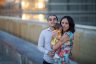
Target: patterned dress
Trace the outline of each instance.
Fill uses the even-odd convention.
[[[62,45],[60,53],[57,55],[60,57],[54,60],[54,64],[71,64],[70,61],[70,57],[73,43],[73,39],[74,35],[73,33],[69,31],[70,32],[66,32],[63,34],[67,34],[69,36],[70,40]]]

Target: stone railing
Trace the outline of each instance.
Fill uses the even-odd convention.
[[[76,60],[82,64],[82,62],[84,63],[85,61],[85,64],[94,64],[96,63],[95,58],[96,60],[96,51],[95,53],[96,49],[95,50],[96,42],[96,27],[92,26],[76,25],[76,30],[75,35],[73,48],[72,52],[73,56]],[[30,20],[29,21],[27,20],[23,20],[16,18],[4,17],[0,17],[0,30],[2,30],[14,35],[18,37],[28,41],[32,43],[37,44],[40,32],[42,32],[40,31],[48,26],[45,25],[47,25],[46,23],[36,22],[34,22]]]
[[[38,50],[37,46],[29,42],[14,36],[5,32],[1,31],[0,32],[0,51],[1,49],[0,54],[11,57],[16,63],[17,64],[42,64],[43,58],[43,53],[42,53]]]
[[[35,42],[35,44],[37,44],[40,32],[41,32],[41,30],[47,27],[47,24],[45,23],[37,22],[36,20],[36,22],[28,20],[22,20],[18,18],[5,17],[1,16],[0,17],[0,30],[2,30],[10,33],[14,35],[29,41],[31,42]],[[34,36],[34,37],[33,38],[33,36]]]

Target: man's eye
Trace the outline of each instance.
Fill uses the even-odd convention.
[[[56,20],[56,18],[55,18],[52,20]]]
[[[52,19],[47,19],[50,21],[52,21]]]

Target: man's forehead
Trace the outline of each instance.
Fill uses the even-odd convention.
[[[56,18],[56,16],[49,16],[49,18]]]

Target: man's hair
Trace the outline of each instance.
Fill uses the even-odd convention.
[[[52,14],[50,14],[49,16],[48,14],[47,21],[50,15],[51,16],[55,16],[57,21],[58,21],[58,17],[56,15]]]

